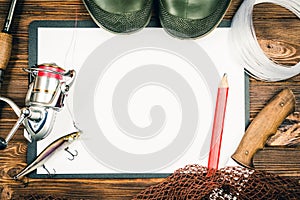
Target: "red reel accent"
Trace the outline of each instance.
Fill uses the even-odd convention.
[[[47,71],[39,71],[37,75],[41,77],[44,76],[51,78],[55,78],[56,79],[61,80],[63,76],[60,74],[54,73]],[[62,73],[66,72],[65,71],[65,70],[57,66],[49,65],[38,65],[38,68],[52,71]]]

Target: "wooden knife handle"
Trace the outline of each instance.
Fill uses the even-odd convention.
[[[8,62],[10,58],[12,46],[12,35],[11,35],[7,33],[2,32],[1,34],[0,32],[0,70],[5,70],[7,66]]]
[[[284,89],[269,102],[259,113],[253,120],[247,129],[237,149],[232,157],[236,162],[246,167],[254,168],[253,167],[252,159],[254,155],[258,150],[263,148],[268,138],[275,133],[284,120],[295,108],[295,98],[291,90],[287,89]]]

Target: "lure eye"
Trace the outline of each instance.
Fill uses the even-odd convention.
[[[71,138],[75,139],[78,138],[78,135],[75,135]]]

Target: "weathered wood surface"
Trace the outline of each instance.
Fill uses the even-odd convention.
[[[300,161],[299,156],[300,154],[300,148],[295,148],[275,147],[270,147],[259,151],[255,154],[254,159],[254,165],[256,169],[260,170],[264,170],[268,169],[269,172],[275,173],[282,176],[295,177],[299,177],[300,173]],[[298,159],[295,159],[295,157],[298,157]]]
[[[26,142],[20,129],[11,141],[8,148],[0,152],[0,199],[7,199],[115,199],[129,199],[147,186],[160,182],[163,179],[113,179],[109,180],[103,179],[30,179],[27,188],[21,183],[11,180],[11,177],[25,165],[26,161]],[[1,89],[1,94],[12,99],[20,106],[24,106],[24,100],[27,89],[27,73],[23,72],[22,68],[28,67],[28,27],[30,23],[35,20],[89,20],[91,19],[83,4],[80,0],[51,1],[47,0],[19,0],[18,3],[12,29],[13,41],[13,48],[11,58],[8,65],[3,86]],[[269,4],[255,6],[253,19],[257,36],[261,46],[267,55],[271,56],[275,60],[282,64],[293,65],[300,61],[300,21],[295,15],[281,7]],[[273,96],[284,88],[288,87],[293,91],[296,97],[296,110],[299,111],[300,99],[300,75],[285,81],[270,83],[250,79],[250,118],[253,119],[269,100]],[[16,117],[12,110],[5,105],[1,105],[0,130],[0,136],[5,137],[8,132],[16,121]],[[0,0],[0,27],[2,27],[8,8],[10,0]],[[227,19],[231,19],[241,3],[241,0],[233,0],[233,1],[225,17]],[[291,171],[284,173],[278,173],[284,176],[291,175],[300,179],[300,175],[296,168],[296,175],[292,168]],[[267,159],[263,159],[259,161],[268,168],[268,161],[271,165],[274,162]],[[282,149],[281,152],[299,152],[299,149]],[[291,159],[299,160],[299,155],[296,159],[291,156]],[[285,166],[280,166],[280,168],[285,168]]]

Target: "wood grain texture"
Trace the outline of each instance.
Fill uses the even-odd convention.
[[[269,147],[264,149],[257,152],[254,157],[254,165],[256,169],[261,170],[266,170],[266,168],[268,172],[275,173],[282,176],[296,177],[299,176],[300,172],[300,161],[299,157],[300,153],[300,148],[296,149],[295,148],[273,147]],[[293,158],[298,157],[298,160]]]
[[[9,144],[8,148],[0,153],[0,195],[1,199],[130,199],[144,188],[162,181],[162,179],[112,179],[108,180],[104,179],[29,179],[29,184],[25,188],[23,183],[13,181],[11,178],[16,172],[26,165],[26,151],[27,147],[26,142],[22,135],[22,131],[20,128]],[[1,94],[14,100],[20,107],[24,106],[24,101],[27,90],[27,73],[23,72],[22,68],[28,67],[28,27],[31,22],[35,20],[91,20],[91,19],[83,4],[80,0],[51,1],[47,0],[19,0],[16,8],[14,20],[12,24],[13,45],[11,57],[5,75],[4,83],[1,89]],[[253,19],[257,37],[262,48],[268,56],[280,63],[288,65],[292,65],[300,61],[300,20],[293,14],[285,9],[275,5],[261,5],[255,6]],[[273,96],[283,89],[288,87],[294,92],[296,99],[296,110],[300,108],[300,76],[296,76],[288,80],[280,82],[272,83],[263,82],[250,78],[250,119],[253,119],[269,100]],[[6,105],[1,103],[0,126],[0,136],[5,137],[10,129],[16,121],[16,117],[12,110]],[[0,0],[0,26],[2,28],[10,2],[9,0]],[[233,0],[228,11],[225,16],[225,19],[232,19],[232,17],[242,2],[241,0]],[[299,171],[292,169],[283,173],[274,170],[274,172],[286,176],[300,177]],[[260,160],[261,166],[265,164],[265,170],[274,161],[264,160]],[[281,149],[281,153],[287,150]],[[288,149],[288,151],[295,151],[292,149]]]

